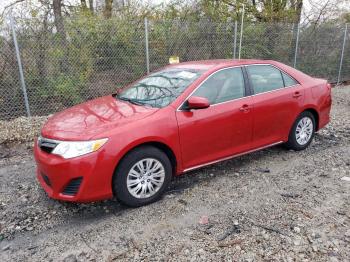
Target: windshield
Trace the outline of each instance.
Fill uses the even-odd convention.
[[[128,88],[124,90],[118,95],[118,99],[128,101],[132,103],[143,105],[147,105],[160,108],[168,105],[172,102],[194,81],[201,75],[202,71],[190,69],[184,69],[174,68],[172,69],[166,69],[152,74],[135,83],[135,84]]]

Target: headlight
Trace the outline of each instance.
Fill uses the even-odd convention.
[[[106,137],[105,139],[101,139],[92,141],[65,141],[61,142],[56,146],[52,152],[52,154],[60,155],[61,156],[66,159],[71,158],[77,157],[82,155],[94,152],[98,150],[106,143],[108,139]]]

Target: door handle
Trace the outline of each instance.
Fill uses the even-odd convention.
[[[241,105],[243,106],[238,109],[242,112],[249,112],[250,110],[250,109],[249,105],[245,104],[243,105]]]
[[[298,91],[297,91],[293,94],[293,98],[298,98],[303,95]]]

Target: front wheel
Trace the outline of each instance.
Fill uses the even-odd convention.
[[[113,190],[118,200],[122,203],[128,206],[135,207],[146,205],[156,201],[160,198],[170,183],[172,175],[172,169],[171,164],[166,154],[157,148],[150,146],[142,146],[131,151],[122,159],[114,175],[113,182]]]
[[[289,136],[288,143],[287,141],[286,146],[289,148],[297,151],[302,150],[308,147],[312,140],[315,132],[315,119],[312,113],[307,111],[305,111],[300,114],[294,123],[290,131]]]

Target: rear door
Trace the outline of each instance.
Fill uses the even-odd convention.
[[[261,147],[286,140],[290,129],[303,104],[304,98],[304,92],[302,86],[290,76],[284,72],[271,65],[246,65],[247,74],[253,91],[253,100],[254,110],[253,115],[254,119],[253,138],[253,144],[255,148]]]
[[[198,87],[192,95],[207,98],[210,103],[210,107],[205,109],[193,110],[187,110],[180,108],[176,113],[178,123],[183,165],[186,170],[193,167],[223,158],[239,152],[245,151],[251,141],[252,135],[252,115],[251,111],[252,97],[246,97],[245,81],[241,67],[234,67],[220,70],[214,73]]]

